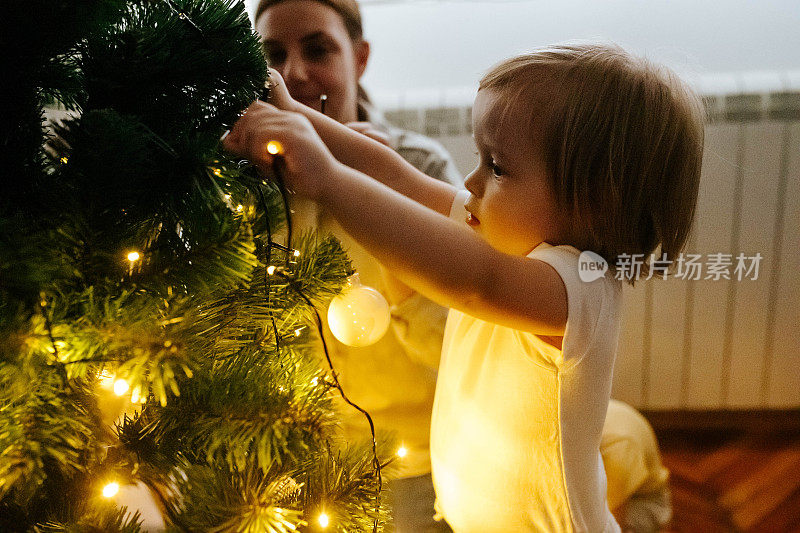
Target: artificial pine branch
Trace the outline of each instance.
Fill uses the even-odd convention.
[[[32,528],[34,533],[138,533],[142,531],[140,524],[140,514],[136,512],[129,512],[125,507],[119,508],[108,502],[96,502],[91,506],[81,503],[74,504],[59,514],[67,519],[51,519],[38,524]]]

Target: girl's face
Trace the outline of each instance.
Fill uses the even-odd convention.
[[[558,207],[548,178],[546,166],[539,148],[531,146],[529,129],[519,117],[517,106],[508,107],[496,92],[484,90],[478,92],[472,111],[474,137],[478,149],[479,163],[473,172],[466,177],[465,186],[471,194],[465,206],[468,212],[467,223],[493,247],[505,253],[524,256],[543,241],[556,245],[567,242],[567,218]]]
[[[291,96],[302,103],[319,111],[321,94],[327,95],[326,114],[340,122],[349,122],[357,120],[357,101],[358,81],[365,70],[369,53],[369,44],[363,40],[357,43],[352,41],[340,16],[333,8],[312,0],[288,0],[269,7],[256,21],[256,28],[263,40],[271,66],[280,72],[286,83]]]

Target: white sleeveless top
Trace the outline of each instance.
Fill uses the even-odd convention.
[[[484,321],[451,309],[446,329],[434,404],[431,434],[431,461],[439,510],[456,533],[579,531],[593,532],[620,531],[606,504],[606,480],[599,449],[601,433],[608,405],[619,329],[621,285],[610,272],[592,282],[582,282],[578,273],[578,250],[570,246],[553,246],[542,242],[528,256],[554,266],[566,286],[569,312],[561,351],[529,333]],[[459,221],[465,221],[465,193],[458,193],[450,216]]]

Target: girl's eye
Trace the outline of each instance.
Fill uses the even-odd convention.
[[[493,159],[491,159],[489,165],[489,167],[496,178],[502,177],[504,175],[504,171],[497,165]]]

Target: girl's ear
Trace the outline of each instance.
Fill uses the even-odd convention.
[[[370,45],[368,41],[362,39],[355,47],[355,62],[357,78],[360,79],[364,73],[367,65],[370,53]]]

